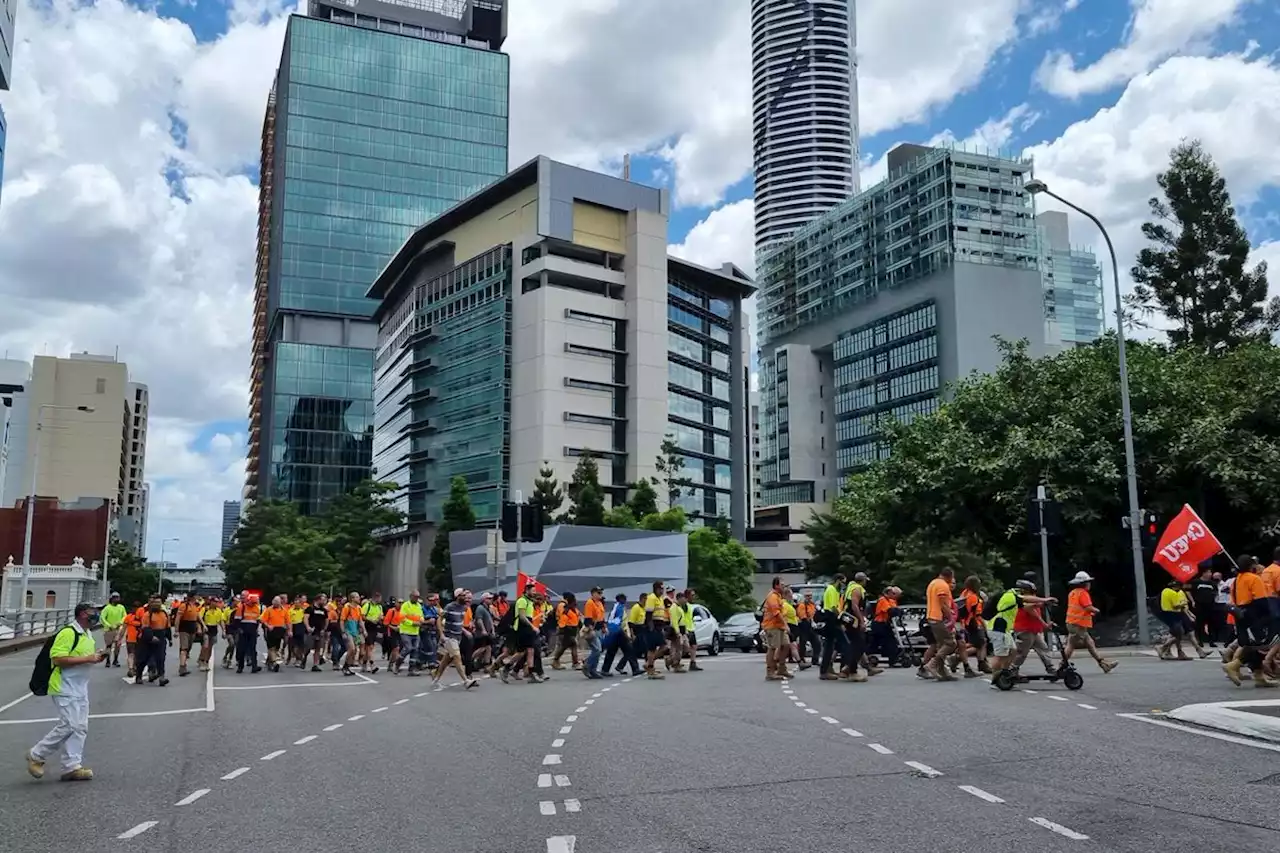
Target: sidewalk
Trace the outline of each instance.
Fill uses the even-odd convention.
[[[1280,699],[1191,704],[1166,712],[1165,717],[1229,733],[1280,744]]]

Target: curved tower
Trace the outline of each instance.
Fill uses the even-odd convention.
[[[752,0],[752,49],[755,192],[755,235],[757,252],[765,250],[858,191],[858,129],[855,0]]]

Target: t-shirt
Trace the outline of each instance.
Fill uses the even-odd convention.
[[[1019,607],[1015,616],[1013,628],[1015,632],[1041,633],[1045,630],[1046,624],[1042,617],[1042,605]]]
[[[443,610],[442,630],[446,638],[457,640],[461,639],[463,632],[467,609],[466,605],[460,601],[454,600],[447,605]]]
[[[1161,610],[1165,612],[1172,612],[1182,609],[1186,604],[1186,596],[1183,591],[1167,587],[1161,591],[1160,600]]]
[[[124,606],[119,604],[109,604],[100,610],[100,619],[103,626],[106,630],[117,630],[122,624],[126,614],[126,610]]]
[[[494,630],[493,617],[489,609],[483,605],[473,607],[473,621],[474,629],[477,634],[484,635],[492,634]]]
[[[831,612],[835,612],[840,609],[841,601],[840,593],[834,584],[828,584],[824,590],[822,607],[826,611]]]
[[[328,621],[328,611],[325,606],[317,604],[312,604],[306,608],[306,621],[309,627],[314,631],[322,631],[325,627]]]
[[[531,600],[526,597],[522,596],[515,602],[515,615],[517,623],[522,618],[533,624],[536,616],[536,610]]]
[[[407,636],[416,636],[420,634],[420,630],[424,615],[424,611],[420,602],[407,601],[400,605],[400,612],[402,619],[400,626],[401,634]]]
[[[1263,569],[1260,575],[1268,596],[1275,596],[1280,595],[1280,562],[1274,562]]]
[[[1247,606],[1257,599],[1267,597],[1265,585],[1257,573],[1241,571],[1235,578],[1230,602],[1238,607]]]
[[[770,592],[765,599],[763,606],[762,627],[768,630],[785,630],[786,626],[782,598],[778,592]]]
[[[87,699],[90,676],[93,667],[85,665],[64,669],[56,666],[52,668],[48,689],[48,694],[71,698]],[[58,631],[49,652],[51,659],[92,655],[96,650],[95,640],[92,635],[80,628],[78,624],[73,623]]]
[[[630,608],[627,621],[633,625],[642,625],[645,621],[645,610],[642,604],[638,602]]]
[[[1068,597],[1067,621],[1068,625],[1075,625],[1086,628],[1093,628],[1093,614],[1091,610],[1092,602],[1089,590],[1082,588],[1078,588],[1071,591]]]
[[[965,624],[968,626],[984,627],[984,621],[981,615],[983,604],[982,598],[978,593],[968,589],[964,589],[961,594],[961,598],[966,607]]]
[[[783,600],[782,605],[784,622],[789,626],[798,624],[798,615],[795,606],[789,601]]]
[[[946,579],[939,577],[929,583],[926,594],[927,608],[926,619],[930,622],[938,622],[951,621],[954,603],[949,583]]]
[[[669,615],[666,601],[663,596],[650,593],[647,597],[645,603],[645,610],[651,613],[653,621],[669,622]]]

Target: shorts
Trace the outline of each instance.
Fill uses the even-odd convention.
[[[790,644],[798,641],[798,625],[789,625],[787,630]]]
[[[1004,657],[1013,655],[1016,650],[1016,642],[1013,634],[1004,632],[993,632],[988,635],[989,643],[989,650],[992,656],[997,657]]]
[[[136,642],[125,642],[126,650],[128,655],[133,656],[135,653],[137,643]]]
[[[305,646],[307,630],[303,623],[297,623],[290,626],[291,643],[298,647]]]
[[[766,648],[769,650],[777,650],[787,648],[790,643],[787,631],[783,629],[772,629],[765,629],[766,641]]]
[[[269,648],[277,648],[283,645],[287,635],[286,627],[278,626],[268,628],[267,637],[267,643]]]
[[[357,643],[360,641],[360,631],[361,623],[356,620],[347,620],[344,626],[344,631],[347,636]]]
[[[559,635],[566,645],[576,643],[579,632],[579,626],[563,626],[558,629]]]
[[[537,640],[537,632],[527,625],[522,623],[517,628],[515,632],[515,648],[519,651],[523,651],[534,647]]]
[[[984,646],[988,644],[988,638],[986,628],[974,625],[969,627],[966,631],[968,644],[976,648]]]
[[[122,638],[122,630],[118,629],[108,629],[104,630],[104,644],[108,647],[114,646],[118,640]]]
[[[489,635],[476,635],[473,639],[474,648],[478,649],[482,647],[490,647],[493,643],[493,638]]]
[[[218,625],[206,625],[205,628],[206,642],[211,643],[215,641],[218,635]]]
[[[647,642],[650,651],[658,650],[666,644],[670,635],[670,628],[667,623],[655,622],[649,632],[649,636]]]
[[[938,622],[930,624],[931,632],[930,645],[954,645],[956,640],[954,629],[942,622]]]
[[[1068,639],[1073,642],[1079,640],[1081,646],[1085,646],[1091,637],[1089,628],[1080,625],[1072,624],[1068,624]]]
[[[460,648],[460,640],[457,638],[446,637],[442,639],[439,651],[443,654],[458,656],[460,657],[461,653]]]
[[[190,651],[193,641],[193,633],[185,631],[181,631],[179,634],[179,647],[180,651]]]
[[[1161,611],[1161,620],[1168,628],[1172,637],[1180,639],[1185,635],[1185,629],[1183,616],[1180,612],[1168,611]]]
[[[365,643],[369,645],[376,644],[379,640],[382,630],[382,624],[366,620],[365,623]]]

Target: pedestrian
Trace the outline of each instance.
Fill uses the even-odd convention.
[[[137,646],[134,685],[141,685],[145,668],[150,668],[149,683],[158,681],[162,688],[170,683],[165,674],[165,667],[167,648],[172,645],[173,635],[170,613],[165,611],[162,603],[158,597],[153,597],[142,618]]]
[[[772,580],[771,590],[764,600],[762,612],[762,626],[766,635],[766,681],[776,681],[793,678],[792,674],[787,670],[786,661],[790,647],[783,605],[784,586],[780,578],[776,577]]]
[[[596,586],[591,589],[589,599],[584,603],[582,637],[588,651],[583,673],[589,679],[603,678],[598,668],[603,647],[601,637],[605,627],[605,611],[603,601],[603,588]]]
[[[52,668],[49,675],[48,694],[56,709],[59,721],[42,739],[29,750],[27,756],[28,772],[37,779],[44,778],[46,761],[61,749],[63,755],[61,780],[66,781],[87,781],[93,779],[93,771],[82,764],[89,720],[89,693],[90,667],[106,660],[108,650],[97,651],[90,627],[97,617],[97,607],[89,602],[81,602],[74,608],[74,621],[58,631],[49,651]]]
[[[618,593],[615,598],[615,602],[605,622],[605,638],[604,642],[605,654],[601,675],[608,675],[612,670],[615,655],[621,652],[621,658],[616,671],[621,675],[629,665],[632,676],[639,675],[640,671],[633,642],[634,634],[628,620],[629,608],[626,593]]]
[[[814,632],[813,622],[817,609],[812,590],[805,590],[803,599],[796,607],[798,620],[797,631],[797,639],[799,663],[799,668],[803,670],[819,664],[820,644]]]
[[[821,633],[823,647],[820,660],[820,680],[838,680],[839,676],[834,673],[833,667],[836,651],[840,652],[842,658],[848,654],[848,648],[842,621],[843,601],[840,590],[845,583],[845,576],[838,573],[824,589],[820,622],[822,626]]]
[[[108,605],[101,610],[100,618],[104,634],[104,647],[111,659],[103,662],[108,667],[119,668],[119,652],[124,639],[124,623],[127,613],[121,602],[121,597],[119,593],[111,593]]]
[[[1085,648],[1105,674],[1115,669],[1117,663],[1104,658],[1098,651],[1090,630],[1093,626],[1094,617],[1102,611],[1093,605],[1090,593],[1091,583],[1094,579],[1086,571],[1079,571],[1069,583],[1073,590],[1069,593],[1066,619],[1068,632],[1067,642],[1063,650],[1063,662],[1068,661],[1076,648]]]

